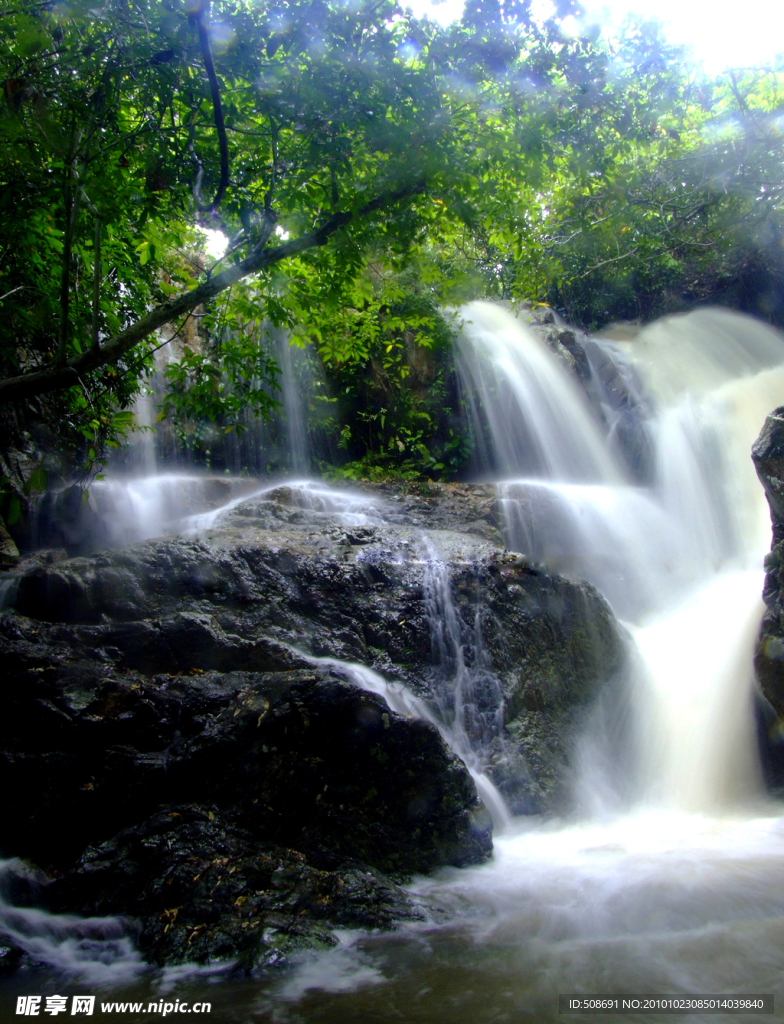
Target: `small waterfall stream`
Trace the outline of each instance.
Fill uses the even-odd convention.
[[[765,416],[784,398],[784,340],[777,332],[739,316],[715,310],[669,319],[624,345],[596,340],[594,355],[639,393],[606,401],[604,425],[545,345],[504,309],[477,302],[465,309],[460,364],[476,444],[488,469],[505,478],[497,484],[509,546],[594,582],[627,625],[635,649],[624,689],[599,703],[579,746],[574,820],[516,820],[496,840],[492,863],[463,871],[450,869],[416,883],[415,892],[449,909],[450,925],[410,927],[398,938],[361,938],[274,989],[263,1006],[275,1021],[406,1020],[428,1022],[557,1021],[557,993],[780,992],[784,978],[784,809],[764,795],[755,742],[751,656],[761,614],[762,558],[771,540],[768,512],[748,454]],[[481,702],[471,695],[474,673],[482,669],[481,646],[456,614],[447,572],[430,552],[426,595],[435,659],[452,688],[439,711],[454,737],[481,751]],[[644,460],[629,458],[619,426],[625,416],[626,437],[648,446]],[[332,966],[340,975],[340,992],[328,976]]]
[[[553,473],[552,466],[570,467],[586,437],[593,443],[598,427],[586,424],[583,401],[578,402],[568,431],[551,434],[549,419],[531,420],[539,448],[553,447],[555,454],[525,479],[509,479],[498,485],[509,546],[592,581],[631,628],[638,652],[637,678],[628,681],[635,724],[639,801],[711,813],[760,791],[759,772],[754,760],[751,655],[761,613],[761,560],[770,543],[768,510],[749,456],[750,447],[768,411],[784,393],[784,338],[768,327],[732,313],[709,311],[671,318],[646,329],[622,350],[618,343],[592,342],[624,371],[631,365],[651,398],[644,429],[653,448],[653,480],[646,487],[632,482],[620,459],[607,450],[605,463],[584,460],[585,482]],[[478,303],[471,305],[461,344],[474,358],[472,373],[484,392],[501,390],[500,378],[531,358],[517,353],[536,350],[538,360],[550,363],[548,379],[568,375],[543,343],[507,312]],[[487,330],[504,321],[498,349],[506,355],[479,361],[476,355],[487,350]],[[510,438],[502,430],[498,447],[505,452]],[[560,385],[551,389],[552,403],[565,392]],[[509,473],[518,469],[507,455]]]
[[[421,963],[405,942],[366,942],[357,948],[357,992],[340,999],[298,991],[297,1012],[313,1020],[336,1021],[339,1013],[372,1014],[380,1002],[371,983],[360,979],[369,962],[386,963],[384,995],[412,1021],[557,1021],[553,992],[780,992],[784,957],[784,819],[781,807],[763,793],[754,732],[752,652],[761,614],[762,558],[771,540],[767,507],[748,454],[765,416],[784,397],[784,339],[774,331],[740,316],[716,311],[669,319],[623,347],[599,340],[591,344],[628,386],[647,388],[647,396],[631,395],[623,415],[639,417],[630,434],[648,444],[648,481],[642,484],[618,442],[619,396],[602,424],[546,346],[505,310],[477,303],[465,309],[460,361],[476,441],[486,465],[504,477],[497,488],[509,546],[595,583],[628,626],[636,653],[615,707],[599,706],[580,742],[575,821],[517,821],[497,840],[492,864],[421,880],[415,891],[458,912],[451,926],[408,941],[427,941],[429,964]],[[430,595],[433,635],[456,682],[455,693],[465,693],[465,670],[443,578],[433,564]]]
[[[21,863],[13,860],[0,860],[0,933],[31,958],[33,962],[44,963],[66,976],[94,986],[105,986],[128,982],[145,970],[146,966],[128,934],[127,923],[114,918],[82,918],[65,914],[57,915],[31,907],[17,907],[6,901],[8,883],[17,875],[24,876],[25,869]]]
[[[401,684],[388,682],[378,673],[362,665],[331,658],[308,658],[315,665],[326,665],[333,668],[361,688],[383,697],[389,708],[396,713],[431,723],[438,729],[448,746],[464,760],[474,781],[478,794],[492,818],[495,833],[503,832],[510,826],[511,818],[502,796],[481,768],[480,763],[472,747],[460,730],[456,721],[451,728],[445,724],[443,717],[434,713],[425,701],[418,697]]]
[[[495,857],[481,867],[445,870],[414,883],[413,890],[447,915],[403,928],[395,936],[344,934],[340,946],[246,1001],[255,1019],[279,1022],[408,1021],[430,1023],[556,1022],[558,992],[781,992],[784,981],[784,808],[764,795],[755,744],[751,655],[761,613],[762,559],[771,539],[767,507],[748,454],[767,413],[784,400],[784,338],[770,328],[734,314],[714,310],[669,318],[623,343],[594,339],[588,347],[598,408],[541,341],[508,311],[485,302],[466,306],[458,363],[477,450],[489,474],[495,474],[508,546],[561,571],[588,579],[602,592],[628,629],[636,653],[616,706],[599,706],[580,741],[572,820],[513,819],[482,771],[482,748],[502,727],[502,693],[484,655],[480,620],[458,613],[447,566],[423,539],[426,611],[433,649],[435,708],[363,665],[321,658],[356,683],[382,696],[393,710],[432,721],[468,765],[496,824]],[[320,484],[289,483],[302,507],[339,513],[347,524],[383,526],[383,513],[368,499],[342,498]],[[206,530],[244,495],[236,494],[176,526],[186,532]],[[647,447],[644,460],[629,456],[629,437]],[[599,368],[617,370],[613,392]]]
[[[503,693],[484,648],[480,619],[481,605],[477,604],[472,613],[470,624],[464,624],[455,605],[451,584],[448,565],[441,560],[430,542],[425,538],[427,561],[425,575],[425,603],[435,664],[437,668],[436,697],[440,719],[449,724],[454,748],[467,761],[472,757],[481,759],[481,750],[503,730]]]

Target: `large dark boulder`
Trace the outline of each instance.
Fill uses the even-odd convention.
[[[368,867],[345,865],[334,871],[317,868],[301,851],[257,839],[250,830],[229,822],[214,807],[182,803],[160,811],[99,844],[88,847],[72,869],[45,882],[34,894],[58,912],[77,910],[100,918],[121,913],[137,921],[136,941],[147,961],[158,963],[234,961],[234,970],[249,973],[283,965],[291,953],[304,949],[324,949],[337,945],[333,928],[394,928],[400,921],[425,919],[424,908],[400,887],[379,872]]]
[[[497,725],[497,737],[471,735],[487,747],[486,767],[517,813],[562,809],[563,789],[575,733],[601,688],[617,674],[624,657],[623,639],[607,603],[587,584],[550,573],[525,557],[503,551],[493,488],[480,485],[441,485],[404,491],[381,487],[367,489],[368,523],[350,526],[339,513],[305,507],[302,490],[284,486],[239,505],[196,539],[170,539],[56,563],[34,565],[17,576],[16,611],[31,618],[71,626],[70,640],[103,653],[118,669],[146,674],[204,671],[274,671],[291,666],[291,648],[368,665],[404,683],[448,716],[453,680],[434,643],[429,612],[433,575],[427,564],[435,550],[446,566],[462,650],[473,679],[479,717]]]
[[[610,607],[589,584],[557,576],[519,555],[505,552],[476,565],[455,568],[452,584],[467,639],[479,618],[482,647],[480,654],[493,669],[491,676],[500,687],[503,728],[488,744],[486,755],[488,772],[515,814],[563,812],[568,806],[575,743],[600,693],[617,680],[626,666],[627,644]],[[490,700],[487,712],[495,710]],[[478,607],[477,593],[483,596]]]
[[[27,857],[57,877],[47,889],[52,906],[82,913],[139,915],[144,954],[158,961],[238,955],[249,969],[278,955],[262,935],[283,929],[299,943],[320,943],[339,924],[385,927],[415,910],[393,880],[446,865],[478,864],[491,854],[490,822],[467,769],[432,723],[393,712],[381,695],[360,687],[349,663],[360,663],[409,688],[449,726],[459,712],[476,756],[517,813],[561,810],[576,734],[599,694],[623,663],[624,643],[607,603],[587,584],[558,576],[502,548],[492,487],[457,485],[409,489],[367,488],[364,513],[343,514],[337,499],[283,486],[239,504],[195,537],[170,538],[70,559],[36,556],[5,578],[9,609],[0,620],[3,718],[0,722],[0,781],[4,794],[3,854]],[[451,605],[452,645],[436,642],[432,616],[439,601]],[[455,642],[469,680],[462,709],[455,707]],[[214,895],[226,859],[235,869],[223,884],[233,900]]]
[[[122,666],[124,655],[89,627],[82,630],[7,614],[0,621],[0,655],[3,659],[0,782],[5,798],[2,855],[22,855],[54,874],[42,893],[52,909],[138,918],[142,953],[157,963],[233,957],[246,970],[279,964],[292,949],[330,946],[334,927],[388,927],[421,913],[385,871],[398,878],[446,864],[459,866],[485,860],[492,850],[490,817],[479,802],[472,778],[432,725],[395,714],[379,696],[364,691],[326,667],[315,667],[287,651],[288,665],[280,666],[280,645],[272,643],[274,672],[197,671],[151,676]]]
[[[314,863],[326,866],[354,862],[402,874],[481,861],[491,852],[490,827],[465,766],[449,751],[434,726],[393,714],[380,697],[362,690],[325,668],[290,667],[308,664],[290,655],[288,671],[216,673],[198,670],[192,675],[144,675],[116,667],[75,638],[72,646],[63,646],[63,628],[48,627],[8,615],[0,623],[0,649],[5,663],[0,784],[6,794],[3,851],[62,869],[90,843],[100,842],[170,803],[192,802],[212,804],[256,835],[306,851]]]

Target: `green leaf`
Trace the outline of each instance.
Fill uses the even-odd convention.
[[[14,495],[10,498],[8,514],[6,520],[7,526],[13,526],[21,519],[21,502],[18,496]]]

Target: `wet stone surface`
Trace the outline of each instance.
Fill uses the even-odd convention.
[[[763,697],[758,708],[757,720],[763,767],[768,785],[774,792],[784,793],[784,732],[781,727],[784,716],[784,406],[771,412],[752,450],[752,458],[759,478],[764,488],[770,509],[773,532],[771,552],[765,558],[766,573],[763,596],[766,607],[756,648],[754,664]]]
[[[390,711],[382,696],[362,690],[339,665],[312,662],[313,656],[363,664],[410,688],[452,727],[456,665],[433,639],[433,601],[449,601],[472,705],[458,713],[484,767],[517,813],[559,810],[576,731],[598,694],[624,661],[623,639],[606,604],[589,585],[554,575],[501,546],[492,487],[442,484],[403,491],[381,484],[348,497],[290,486],[269,489],[222,514],[193,521],[193,534],[80,557],[26,559],[5,579],[8,609],[0,620],[0,654],[3,658],[0,781],[6,800],[2,855],[25,857],[47,873],[36,897],[55,909],[136,919],[142,954],[156,963],[232,959],[248,972],[279,964],[295,948],[329,946],[335,927],[387,928],[432,912],[414,902],[398,883],[417,872],[481,862],[492,852],[491,824],[467,769],[432,724]],[[439,598],[434,565],[448,583]]]

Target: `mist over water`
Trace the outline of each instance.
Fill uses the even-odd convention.
[[[613,409],[605,406],[603,420],[580,394],[567,406],[576,388],[545,344],[507,311],[477,303],[466,309],[461,354],[464,385],[483,395],[482,409],[474,403],[474,434],[496,445],[495,465],[507,477],[498,486],[509,546],[595,583],[630,631],[631,661],[622,688],[599,701],[576,752],[573,822],[516,822],[498,838],[492,864],[423,881],[416,890],[461,910],[443,942],[465,966],[464,941],[477,952],[460,1010],[453,1017],[429,1003],[433,1019],[497,1020],[513,1010],[525,1019],[557,1020],[552,998],[559,992],[679,992],[780,991],[784,958],[784,824],[781,807],[764,795],[755,740],[752,654],[761,615],[762,559],[770,544],[769,513],[748,453],[767,415],[784,397],[784,340],[777,332],[741,316],[714,310],[669,319],[645,330],[631,343],[594,342],[628,384],[627,407],[639,415],[636,434],[648,443],[646,483],[612,443]],[[548,390],[535,406],[519,381],[542,364],[535,387]],[[484,992],[498,1018],[466,993],[474,984]],[[601,457],[595,451],[602,434],[607,439]]]
[[[540,340],[507,310],[476,302],[465,309],[459,363],[476,445],[487,468],[502,478],[497,487],[509,547],[595,583],[628,629],[630,653],[627,677],[600,696],[575,752],[573,812],[569,820],[515,819],[496,834],[493,861],[467,870],[448,869],[415,884],[414,891],[448,913],[448,923],[409,927],[395,937],[356,937],[264,996],[258,1008],[275,1021],[404,1020],[428,1022],[557,1021],[557,993],[782,992],[784,953],[784,809],[764,793],[755,738],[752,655],[761,615],[762,559],[770,544],[769,512],[750,459],[751,446],[769,412],[784,399],[784,340],[779,333],[739,315],[709,310],[656,323],[626,344],[593,339],[595,377],[584,394]],[[453,703],[440,712],[480,752],[479,707],[470,695],[476,663],[467,664],[450,609],[449,580],[435,557],[429,568],[429,613],[434,645],[454,686]],[[610,364],[628,392],[611,394],[595,367]]]
[[[345,933],[338,948],[303,963],[284,979],[226,996],[226,1020],[428,1022],[557,1021],[557,993],[784,992],[784,809],[764,793],[756,745],[752,653],[761,615],[762,559],[770,544],[769,512],[749,454],[767,414],[784,400],[784,337],[743,316],[715,310],[668,318],[625,342],[594,339],[586,346],[594,377],[583,389],[541,339],[505,308],[474,302],[464,309],[458,364],[477,453],[496,487],[508,546],[559,571],[588,579],[604,595],[629,634],[629,663],[626,677],[600,696],[575,749],[572,812],[567,820],[511,819],[483,770],[483,748],[502,723],[503,700],[483,651],[479,618],[471,631],[456,615],[448,567],[424,540],[425,598],[439,685],[434,707],[361,665],[330,662],[356,683],[383,696],[393,710],[434,721],[469,766],[495,822],[495,855],[481,867],[443,870],[411,887],[441,913],[390,936]],[[338,515],[350,524],[383,524],[383,506],[306,480],[287,483],[301,507]],[[244,496],[236,493],[215,508],[177,521],[172,528],[187,533],[208,530]],[[146,516],[142,480],[136,520]]]

